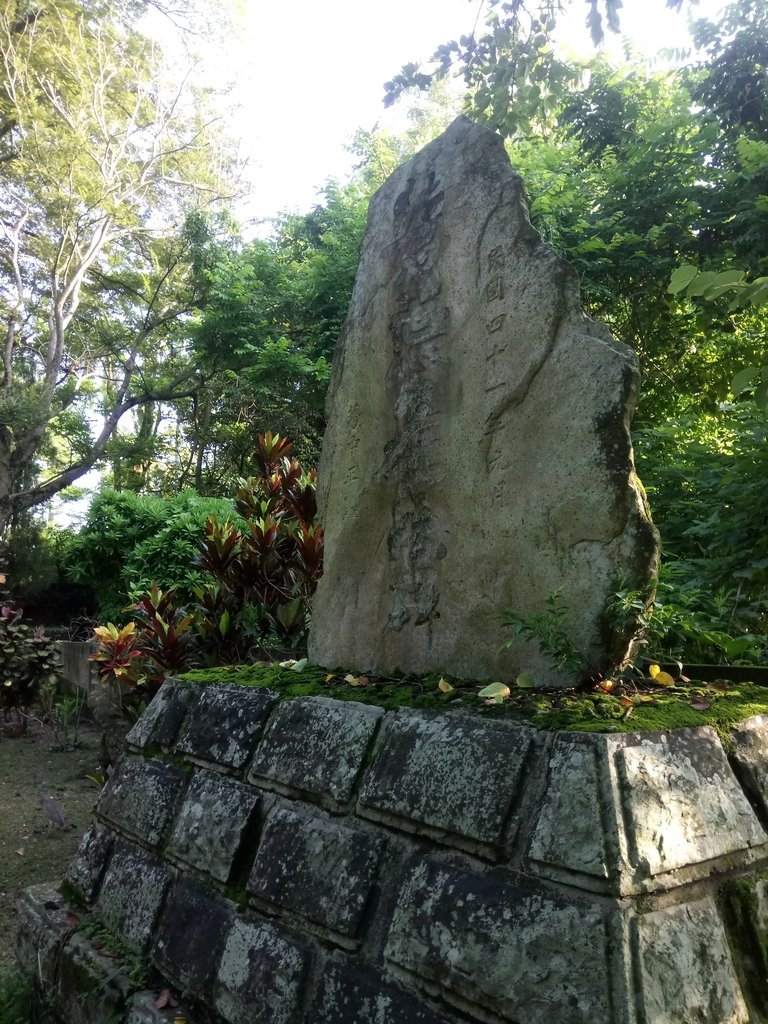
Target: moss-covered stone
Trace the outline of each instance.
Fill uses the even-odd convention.
[[[768,885],[768,874],[763,873],[754,876],[730,879],[722,884],[718,893],[718,903],[729,937],[735,965],[745,997],[750,1004],[753,1020],[763,1022],[768,1021],[768,996],[765,991],[765,979],[768,974],[768,922],[762,902]]]
[[[562,693],[512,689],[510,697],[500,704],[488,704],[479,696],[480,684],[451,679],[452,689],[446,693],[439,688],[440,676],[434,675],[417,679],[351,676],[341,670],[331,673],[317,666],[307,665],[298,671],[275,664],[259,664],[190,671],[182,678],[196,684],[229,683],[270,688],[283,699],[320,695],[379,706],[388,710],[398,707],[434,708],[463,706],[486,716],[518,719],[544,729],[560,731],[613,732],[665,731],[669,729],[710,725],[730,744],[729,730],[738,723],[757,715],[768,715],[768,688],[754,683],[739,683],[726,688],[724,684],[686,684],[667,689],[643,684],[623,684],[613,692],[606,692],[598,687],[588,691],[573,690]]]

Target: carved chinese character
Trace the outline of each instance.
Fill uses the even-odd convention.
[[[502,276],[497,276],[488,283],[485,288],[485,296],[488,301],[494,300],[503,299],[504,295],[504,282]]]
[[[489,273],[495,271],[503,270],[505,263],[505,256],[503,246],[498,246],[489,252],[488,257],[488,269]]]

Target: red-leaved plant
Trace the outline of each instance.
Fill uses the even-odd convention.
[[[300,648],[309,625],[309,600],[322,573],[323,529],[316,521],[315,470],[305,471],[290,455],[293,443],[269,432],[258,437],[256,461],[260,475],[241,481],[234,504],[245,526],[209,517],[193,563],[208,579],[195,589],[195,602],[177,607],[172,589],[161,593],[155,586],[131,607],[134,618],[130,634],[111,625],[95,630],[99,647],[92,659],[100,663],[103,678],[129,680],[153,693],[163,678],[199,664],[226,664]]]

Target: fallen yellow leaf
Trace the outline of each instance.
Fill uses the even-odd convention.
[[[454,691],[454,687],[446,680],[442,676],[438,683],[438,690],[444,693],[449,693]]]
[[[652,678],[652,682],[656,685],[664,687],[675,687],[675,680],[670,674],[659,669]]]

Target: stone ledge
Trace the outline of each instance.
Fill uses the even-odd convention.
[[[271,776],[237,782],[226,765],[215,771],[153,760],[154,743],[121,761],[99,804],[100,819],[85,835],[67,879],[72,890],[124,938],[140,947],[151,934],[150,958],[172,986],[188,989],[199,1024],[252,1024],[246,1014],[288,1014],[289,1024],[411,1024],[596,1024],[763,1024],[768,1018],[763,947],[768,938],[768,881],[758,874],[756,858],[768,866],[768,852],[759,818],[758,775],[739,767],[737,756],[755,762],[768,734],[768,723],[755,720],[736,729],[735,776],[711,728],[656,734],[551,734],[450,712],[443,716],[407,710],[386,714],[334,701],[303,699],[291,714],[278,705],[253,759],[268,750]],[[78,921],[57,892],[25,896],[19,952],[27,970],[41,971],[55,988],[63,949],[80,950]],[[246,944],[252,959],[239,975],[234,950]],[[312,764],[313,746],[326,730],[322,754],[336,760]],[[338,737],[357,737],[352,758]],[[686,970],[679,972],[669,942],[673,939]],[[753,786],[751,805],[737,783]]]
[[[538,1024],[580,1024],[611,1019],[608,910],[588,901],[575,902],[540,886],[531,878],[495,869],[481,872],[440,856],[415,857],[398,902],[385,951],[386,959],[428,983],[438,984],[446,997],[462,1009],[477,1004],[507,1020]]]
[[[309,1018],[313,1024],[397,1024],[455,1024],[455,1018],[434,1010],[425,1004],[417,997],[396,985],[378,970],[345,966],[329,961],[322,976],[318,993]]]
[[[191,879],[182,876],[166,901],[161,915],[152,952],[153,963],[178,987],[198,1000],[210,1001],[213,983],[229,929],[233,920],[236,909],[234,905],[207,891]]]
[[[423,832],[450,845],[462,845],[462,841],[469,841],[470,848],[499,846],[505,841],[505,830],[513,804],[519,799],[522,789],[521,782],[536,731],[512,724],[492,722],[453,712],[415,712],[402,710],[387,716],[377,749],[377,758],[364,777],[358,803],[358,811],[361,815],[384,821],[408,830]]]
[[[234,920],[228,934],[216,977],[213,1004],[228,1024],[294,1024],[297,1019],[310,959],[310,949],[281,927],[263,919],[248,917]]]
[[[16,959],[26,973],[34,976],[43,987],[48,988],[55,983],[59,954],[68,937],[77,929],[77,918],[71,913],[71,909],[59,891],[50,884],[45,883],[28,888],[23,894],[18,904],[18,934],[16,946]]]
[[[182,1017],[186,1024],[203,1024],[202,1019],[193,1015],[189,1008],[182,1003],[173,1008],[168,1007],[159,1009],[154,1005],[157,1000],[155,991],[141,991],[132,998],[124,1024],[173,1024],[176,1019]]]
[[[176,750],[192,759],[215,764],[237,771],[243,768],[249,760],[265,726],[270,713],[278,698],[273,692],[263,689],[232,684],[203,687],[198,699],[186,717],[183,730],[176,744]]]
[[[149,947],[162,902],[176,875],[166,864],[142,850],[124,842],[118,842],[106,872],[96,905],[98,910],[111,930],[120,934],[125,941],[143,951]]]
[[[251,829],[260,801],[259,795],[252,788],[212,772],[201,770],[192,777],[166,851],[168,858],[181,862],[226,884],[237,871],[238,857]]]
[[[168,679],[162,685],[149,704],[145,712],[128,733],[125,740],[128,744],[142,750],[154,744],[167,748],[172,747],[187,713],[199,699],[201,688],[197,688],[174,679]]]
[[[72,937],[62,949],[57,974],[56,999],[56,1013],[67,1024],[98,1024],[123,1020],[131,993],[131,987],[125,976],[117,970],[114,959],[101,954],[89,940],[78,934]]]
[[[548,768],[547,783],[533,828],[526,863],[527,870],[585,889],[625,896],[670,889],[709,876],[718,861],[729,870],[740,865],[745,868],[768,857],[768,838],[731,768],[715,731],[709,727],[660,733],[596,734],[563,733],[555,737]]]
[[[343,702],[321,697],[309,697],[281,703],[277,708],[249,771],[248,781],[275,788],[282,793],[295,792],[312,795],[326,801],[333,807],[349,801],[378,725],[384,714],[383,709],[354,702]]]
[[[81,841],[76,855],[69,868],[64,880],[85,903],[92,903],[95,898],[114,846],[115,836],[107,827],[95,821],[86,832]]]
[[[97,814],[140,843],[152,848],[157,848],[167,834],[187,781],[185,776],[176,768],[158,761],[144,760],[139,757],[124,756],[119,762],[101,794],[96,809]]]
[[[360,929],[363,913],[370,896],[385,840],[354,828],[315,815],[301,814],[286,807],[277,807],[269,816],[247,887],[248,891],[278,908],[294,912],[349,940],[355,939]]]
[[[658,1024],[679,1024],[683,1021],[700,1021],[709,1024],[747,1024],[749,1017],[733,966],[723,926],[711,898],[663,909],[635,918],[632,924],[632,946],[640,1011],[644,1020]]]

